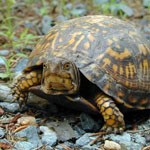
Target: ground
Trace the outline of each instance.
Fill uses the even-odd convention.
[[[121,0],[76,0],[44,0],[40,1],[32,0],[10,0],[6,1],[0,1],[0,29],[1,27],[0,36],[0,119],[0,149],[29,150],[37,149],[41,150],[56,149],[61,150],[80,149],[97,150],[103,149],[107,150],[108,144],[115,147],[114,150],[121,148],[121,149],[128,150],[132,149],[137,150],[146,150],[150,149],[150,118],[149,112],[139,112],[126,114],[127,130],[121,135],[113,135],[101,136],[97,142],[97,136],[91,136],[92,132],[97,132],[103,124],[103,120],[97,116],[89,115],[85,113],[72,111],[63,107],[57,106],[31,94],[27,106],[21,111],[17,103],[11,102],[12,98],[10,94],[10,85],[14,77],[25,67],[29,55],[40,38],[47,33],[49,29],[58,23],[70,19],[86,15],[113,15],[119,18],[133,23],[143,32],[145,37],[150,40],[150,0]],[[116,143],[109,143],[112,141]]]

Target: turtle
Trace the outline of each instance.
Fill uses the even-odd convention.
[[[148,41],[140,31],[134,25],[130,23],[111,16],[95,15],[90,15],[68,20],[52,27],[48,33],[39,42],[29,56],[29,61],[27,65],[20,75],[15,78],[13,82],[12,93],[15,100],[19,101],[20,105],[26,103],[29,92],[38,87],[39,91],[42,91],[45,95],[62,96],[66,98],[74,107],[74,102],[80,101],[86,106],[102,115],[104,121],[104,125],[101,130],[105,131],[107,133],[122,133],[125,129],[125,124],[123,110],[135,110],[150,109],[150,46]]]

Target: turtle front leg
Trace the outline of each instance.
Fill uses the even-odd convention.
[[[14,81],[12,85],[12,90],[13,100],[16,101],[16,99],[19,103],[21,107],[23,105],[21,104],[26,104],[26,103],[28,96],[29,89],[34,86],[40,85],[41,84],[42,76],[42,71],[40,70],[34,70],[36,71],[26,72],[28,73],[23,73],[18,76],[14,79]]]
[[[124,131],[125,127],[124,117],[122,113],[120,112],[118,108],[114,102],[111,98],[111,97],[108,96],[104,94],[103,95],[99,95],[96,99],[96,103],[99,109],[100,109],[100,113],[101,113],[104,119],[105,123],[105,125],[103,126],[101,130],[106,132],[107,133],[122,133]]]

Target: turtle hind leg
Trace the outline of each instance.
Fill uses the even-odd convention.
[[[108,96],[104,94],[100,95],[100,96],[96,98],[96,102],[99,109],[100,109],[100,113],[102,114],[103,118],[104,118],[105,124],[102,128],[101,130],[106,132],[107,133],[122,133],[124,131],[125,127],[124,117],[122,113],[119,110],[112,99]]]
[[[12,88],[11,92],[13,96],[13,101],[18,101],[21,107],[23,105],[21,104],[26,104],[26,103],[28,96],[29,89],[34,86],[42,84],[41,83],[42,75],[42,71],[40,70],[35,70],[30,72],[25,73],[27,72],[21,74],[15,78],[13,83],[11,87]]]

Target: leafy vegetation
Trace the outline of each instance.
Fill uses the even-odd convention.
[[[12,64],[16,58],[21,57],[27,58],[27,55],[26,55],[22,53],[18,53],[14,55],[13,55],[8,59],[4,58],[6,57],[0,56],[1,61],[2,59],[3,61],[5,66],[5,70],[7,70],[3,73],[0,73],[0,78],[5,79],[10,79],[11,80],[13,76],[13,71],[11,69]]]

